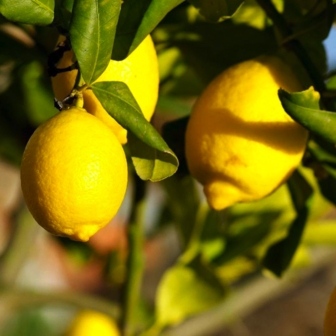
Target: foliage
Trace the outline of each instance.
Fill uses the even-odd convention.
[[[153,239],[169,228],[176,230],[179,238],[179,256],[172,261],[159,282],[154,307],[142,308],[140,317],[132,319],[135,332],[157,331],[182,323],[185,319],[213,308],[224,300],[229,289],[239,287],[238,280],[268,271],[279,277],[293,270],[297,265],[308,262],[301,252],[310,253],[315,245],[335,245],[335,220],[322,218],[336,201],[335,75],[324,85],[326,57],[323,41],[328,36],[334,17],[334,4],[328,0],[317,1],[285,0],[189,0],[99,0],[93,1],[73,0],[19,0],[0,0],[0,42],[3,47],[0,53],[0,157],[19,166],[24,147],[37,126],[58,112],[53,106],[53,96],[47,68],[59,71],[57,64],[61,56],[54,49],[60,34],[66,36],[66,46],[75,52],[74,67],[78,67],[79,73],[72,96],[85,89],[92,90],[109,114],[128,130],[128,143],[125,147],[129,162],[133,162],[130,172],[130,180],[154,181],[160,197],[150,200],[141,188],[148,188],[149,182],[140,187],[138,182],[133,183],[134,201],[129,200],[131,222],[138,220],[145,223],[145,210],[134,216],[135,208],[148,207],[153,224],[151,229],[146,228],[145,233]],[[207,206],[201,189],[189,174],[184,152],[184,137],[192,105],[207,85],[221,72],[231,66],[263,54],[270,54],[281,57],[290,65],[302,83],[303,91],[292,93],[279,89],[279,98],[287,114],[311,132],[302,165],[283,186],[267,198],[252,204],[238,204],[221,212],[215,212]],[[150,32],[155,43],[160,63],[160,97],[153,125],[144,118],[138,104],[126,84],[119,82],[95,82],[111,60],[122,60],[132,53]],[[113,274],[120,272],[106,272],[105,279],[123,288],[130,271],[123,255],[100,255],[90,247],[81,248],[76,245],[61,243],[68,254],[82,254],[81,263],[85,264],[97,257],[107,269],[123,270],[122,277],[113,280]],[[47,320],[39,313],[17,312],[17,320],[23,321],[27,336],[38,334],[49,335]],[[11,267],[12,256],[9,245],[0,263],[4,267]],[[10,335],[21,335],[22,330],[7,324],[5,331]],[[124,309],[123,293],[115,296],[116,303]],[[124,328],[127,321],[123,316],[120,323]],[[141,258],[141,244],[136,244]],[[4,270],[2,274],[15,274]],[[34,330],[35,323],[41,324]]]

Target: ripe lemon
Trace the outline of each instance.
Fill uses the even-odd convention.
[[[211,207],[217,210],[225,208],[237,202],[246,202],[260,199],[271,193],[287,179],[300,162],[305,150],[307,138],[307,131],[288,116],[282,107],[277,93],[280,87],[290,92],[301,90],[301,86],[289,67],[278,58],[262,56],[256,59],[244,62],[231,67],[218,76],[205,90],[194,106],[186,132],[186,157],[191,174],[204,186],[204,192]]]
[[[108,66],[101,76],[95,82],[110,81],[120,81],[126,83],[140,107],[145,118],[149,121],[154,113],[158,97],[159,80],[158,61],[154,45],[149,34],[145,39],[136,49],[136,50],[123,61],[117,61],[111,60]],[[107,113],[94,94],[92,90],[88,90],[84,92],[84,108],[89,112],[97,117],[112,129],[121,143],[124,144],[127,142],[127,131],[123,128]],[[55,96],[59,100],[63,100],[70,93],[74,86],[77,74],[77,70],[73,70],[68,72],[58,74],[57,76],[52,78],[52,84]],[[65,68],[73,64],[74,55],[72,50],[65,53],[58,65],[58,68]]]
[[[325,315],[324,326],[324,335],[327,336],[335,336],[336,334],[336,288],[335,288],[332,293],[330,297]]]
[[[116,325],[114,321],[110,318],[104,314],[93,311],[82,311],[75,318],[65,336],[119,336],[120,334]]]
[[[127,163],[123,148],[112,131],[98,119],[82,109],[74,107],[61,112],[38,127],[30,139],[24,152],[21,167],[21,182],[24,198],[28,207],[36,221],[48,231],[56,235],[69,237],[74,240],[86,241],[113,218],[120,206],[125,194],[127,183]]]

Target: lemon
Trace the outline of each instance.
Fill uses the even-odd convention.
[[[117,61],[111,60],[108,66],[101,76],[95,82],[110,81],[118,81],[126,83],[140,107],[145,118],[149,121],[154,113],[158,97],[159,80],[158,61],[154,45],[149,34],[145,39],[136,49],[136,50],[123,61]],[[108,114],[94,94],[92,90],[88,90],[84,92],[84,108],[89,112],[97,117],[112,129],[121,143],[124,144],[127,142],[127,131],[123,128]],[[63,100],[70,93],[74,86],[77,74],[77,69],[72,71],[61,73],[51,79],[55,97],[59,100]],[[58,65],[58,68],[65,68],[74,63],[74,56],[73,51],[67,51],[64,55]]]
[[[30,139],[24,151],[21,167],[21,182],[24,198],[29,209],[36,221],[48,231],[56,235],[68,237],[74,240],[86,241],[114,217],[120,206],[125,194],[127,183],[127,164],[125,154],[121,145],[112,131],[102,122],[97,118],[88,113],[83,109],[74,107],[61,112],[38,127]]]
[[[229,68],[219,75],[205,90],[194,106],[186,131],[186,156],[190,172],[204,187],[204,192],[211,207],[218,210],[228,207],[237,202],[247,202],[260,199],[271,193],[289,177],[295,168],[299,165],[305,150],[307,138],[307,131],[288,116],[284,110],[278,97],[278,91],[280,87],[290,92],[302,90],[301,86],[289,67],[276,57],[263,56],[256,59],[243,62]]]
[[[119,336],[120,334],[116,325],[114,321],[110,318],[104,314],[93,311],[82,311],[75,318],[65,336]]]
[[[336,288],[335,288],[332,293],[330,297],[325,315],[324,326],[324,335],[327,336],[335,336],[336,334]]]

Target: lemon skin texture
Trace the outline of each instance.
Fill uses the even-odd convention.
[[[336,334],[336,288],[335,288],[332,293],[329,300],[326,311],[325,315],[324,326],[324,336],[335,336]]]
[[[82,311],[75,318],[65,336],[120,336],[118,329],[114,321],[110,318],[104,314],[92,311]]]
[[[121,205],[125,194],[127,183],[127,164],[125,154],[121,145],[112,131],[102,122],[97,118],[88,113],[84,109],[72,108],[58,114],[44,123],[34,132],[25,149],[21,165],[21,184],[24,198],[29,209],[36,221],[50,233],[80,241],[86,241],[113,218]]]
[[[306,130],[290,118],[283,109],[278,96],[278,91],[280,87],[289,92],[302,90],[301,86],[288,66],[278,58],[264,56],[256,59],[243,62],[229,68],[219,75],[205,90],[194,106],[186,132],[186,156],[189,169],[191,173],[204,187],[204,192],[211,207],[216,210],[220,210],[239,202],[248,202],[261,199],[271,193],[288,178],[300,162],[304,153],[308,134]]]
[[[108,66],[101,76],[95,82],[110,81],[118,81],[126,83],[140,107],[145,118],[149,121],[154,113],[158,97],[159,81],[158,60],[154,45],[149,34],[132,54],[122,61],[117,61],[111,60]],[[94,94],[92,90],[86,90],[84,93],[84,108],[90,113],[96,116],[112,129],[121,143],[124,144],[127,142],[127,131],[122,127],[108,114]],[[61,73],[52,78],[52,85],[56,99],[63,100],[70,93],[74,86],[77,74],[77,69],[72,71]],[[70,66],[74,61],[74,55],[73,50],[65,53],[58,65],[58,68],[64,68]]]

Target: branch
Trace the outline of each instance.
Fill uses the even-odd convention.
[[[274,5],[270,0],[257,0],[258,3],[272,21],[281,34],[282,41],[287,41],[284,45],[293,51],[301,62],[304,67],[309,75],[311,79],[316,90],[321,94],[321,98],[323,105],[327,108],[333,109],[330,99],[326,98],[325,92],[327,91],[323,78],[300,42],[296,39],[292,39],[293,33],[291,29],[283,17],[278,11]]]
[[[143,252],[143,213],[145,189],[145,183],[136,176],[135,177],[135,192],[133,208],[128,229],[128,248],[129,252],[127,262],[127,277],[123,292],[123,305],[121,323],[121,328],[123,336],[130,336],[134,335],[135,316],[140,294],[142,276],[144,267]]]

